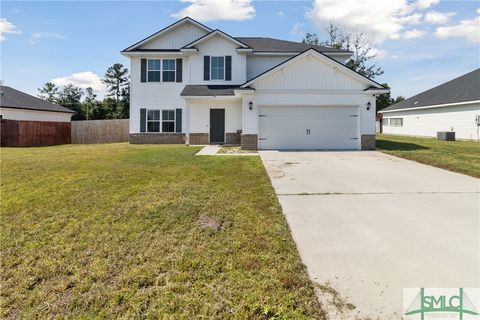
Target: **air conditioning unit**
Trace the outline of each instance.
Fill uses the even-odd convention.
[[[445,131],[441,132],[437,132],[437,139],[440,140],[451,141],[455,141],[455,132],[453,131]]]

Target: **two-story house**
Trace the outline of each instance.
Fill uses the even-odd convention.
[[[233,37],[219,30],[214,30],[192,19],[187,17],[126,48],[121,52],[131,60],[130,143],[239,144],[245,149],[373,149],[375,144],[375,95],[389,91],[378,83],[359,74],[346,67],[343,62],[351,56],[352,52],[321,46],[261,37]]]

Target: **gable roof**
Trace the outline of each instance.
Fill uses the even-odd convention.
[[[217,35],[223,36],[226,39],[238,45],[242,48],[250,48],[249,46],[235,38],[218,29],[216,29],[211,32],[201,37],[182,47],[182,49],[185,49],[192,48],[197,44],[201,42],[205,41]]]
[[[236,39],[242,42],[250,47],[254,49],[254,52],[276,52],[295,53],[299,53],[312,48],[322,52],[335,52],[349,54],[353,52],[346,50],[340,50],[335,48],[318,45],[314,45],[303,43],[271,38],[261,37],[236,37]]]
[[[168,32],[169,31],[186,23],[191,23],[204,30],[208,32],[212,32],[212,29],[189,17],[184,17],[186,18],[181,19],[153,34],[122,50],[122,52],[126,52],[135,50],[136,49],[143,44],[151,40],[156,37]]]
[[[411,97],[401,102],[392,105],[379,112],[416,108],[457,103],[480,100],[480,68],[433,88]]]
[[[371,79],[366,77],[355,71],[347,67],[343,64],[319,51],[314,48],[310,48],[296,55],[273,67],[260,74],[244,83],[241,87],[244,88],[272,74],[282,67],[294,62],[300,59],[304,56],[310,53],[317,54],[320,58],[333,64],[339,68],[343,70],[354,78],[360,81],[362,80],[370,85],[368,89],[364,91],[370,90],[374,88],[385,90],[386,93],[390,91],[377,82]]]
[[[38,98],[15,89],[7,86],[2,85],[0,88],[0,107],[8,108],[25,109],[41,111],[61,112],[66,113],[76,113],[69,109],[59,105],[51,103],[42,99]]]

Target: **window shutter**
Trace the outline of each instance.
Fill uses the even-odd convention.
[[[182,82],[183,64],[183,59],[179,58],[177,59],[176,60],[176,82]]]
[[[232,57],[230,56],[226,56],[225,59],[225,80],[227,81],[231,81],[232,75]]]
[[[146,82],[147,78],[147,59],[141,59],[141,82]]]
[[[140,111],[140,132],[146,132],[146,110],[145,108],[141,108]]]
[[[176,118],[175,116],[176,122],[176,132],[182,132],[182,109],[178,108],[177,110],[176,108]]]
[[[204,80],[206,81],[210,80],[210,56],[204,56]]]

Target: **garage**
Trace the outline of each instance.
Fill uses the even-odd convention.
[[[291,106],[285,107],[270,106],[268,107],[260,107],[259,112],[259,149],[272,149],[339,150],[360,149],[359,132],[359,120],[358,107],[355,106],[333,107],[324,106],[320,107],[295,107]]]

